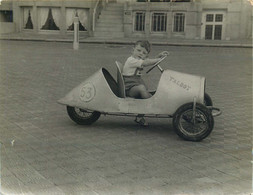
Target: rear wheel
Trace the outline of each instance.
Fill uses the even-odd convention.
[[[79,108],[68,106],[67,107],[67,112],[69,116],[72,120],[78,124],[83,125],[89,125],[93,123],[98,120],[101,114],[100,112],[95,112],[97,111],[90,112]]]
[[[211,132],[213,130],[214,122],[212,114],[209,109],[204,106],[204,105],[198,103],[197,102],[195,111],[194,113],[193,107],[193,103],[187,103],[179,108],[176,112],[173,117],[173,123],[174,129],[178,136],[186,140],[191,141],[200,141],[207,137]]]

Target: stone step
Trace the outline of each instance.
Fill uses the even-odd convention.
[[[119,21],[123,21],[123,16],[115,15],[103,15],[101,14],[99,18],[99,19],[103,19],[101,20],[106,19],[112,19],[117,21],[121,20]]]
[[[101,14],[98,19],[95,28],[94,37],[107,38],[120,38],[124,37],[123,27],[123,23],[124,15],[123,16],[124,10],[124,4],[114,3],[111,3],[107,4],[106,8],[102,10]]]
[[[105,23],[123,23],[123,18],[117,17],[113,17],[115,18],[111,17],[107,18],[108,17],[99,17],[98,22]]]
[[[123,18],[124,12],[107,12],[109,11],[105,12],[104,11],[99,15],[102,16],[113,16],[111,17],[119,16]]]
[[[124,32],[117,32],[103,31],[98,31],[100,32],[96,31],[94,33],[95,38],[96,37],[101,37],[116,38],[120,38],[124,37]]]
[[[110,22],[105,22],[107,23],[101,22],[97,22],[96,26],[103,27],[110,27],[108,28],[119,27],[119,26],[123,27],[123,23],[122,22],[118,23],[116,23],[112,21]]]
[[[97,25],[95,28],[95,31],[100,32],[101,30],[101,32],[105,31],[116,32],[123,32],[123,25],[117,25],[113,26],[111,25],[105,26],[101,26]]]
[[[122,8],[123,10],[124,6],[124,3],[108,3],[106,7],[107,8],[120,8],[118,9]]]
[[[124,10],[124,8],[114,8],[108,7],[103,10],[105,11],[118,12],[123,12]]]
[[[103,11],[119,12],[120,12],[124,10],[123,6],[121,9],[121,7],[117,8],[119,7],[107,7],[109,6],[105,7],[104,6]]]
[[[124,9],[109,9],[109,10],[105,8],[105,10],[104,8],[102,12],[107,13],[113,13],[117,14],[125,12],[124,11]]]

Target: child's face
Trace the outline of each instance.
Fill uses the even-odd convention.
[[[137,59],[141,59],[143,60],[147,58],[148,57],[148,53],[146,49],[143,47],[139,45],[136,45],[133,50],[133,52],[132,56]]]

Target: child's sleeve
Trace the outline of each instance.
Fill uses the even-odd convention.
[[[128,62],[130,67],[133,68],[142,68],[142,65],[144,60],[140,59],[131,58],[131,60],[130,58]]]

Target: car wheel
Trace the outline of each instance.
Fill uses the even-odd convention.
[[[214,122],[212,114],[209,109],[205,106],[201,104],[197,103],[196,105],[195,114],[195,121],[194,118],[193,103],[187,103],[179,108],[175,113],[173,117],[173,123],[174,129],[178,136],[186,140],[191,141],[200,141],[207,137],[211,132],[213,130]]]
[[[68,106],[67,107],[67,112],[69,116],[72,120],[78,124],[83,125],[89,125],[93,123],[98,120],[101,114],[101,113],[96,111],[90,112],[87,111],[79,108]]]

